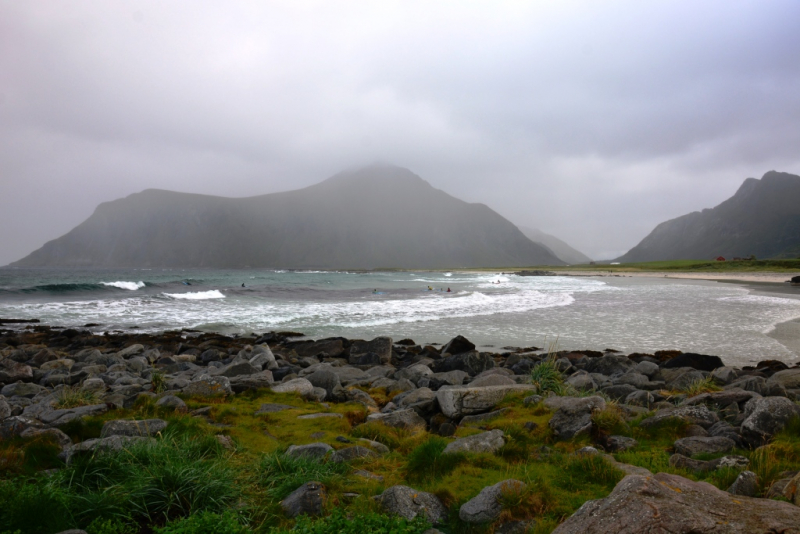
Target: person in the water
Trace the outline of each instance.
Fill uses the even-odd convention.
[[[244,288],[246,287],[245,284],[246,283],[242,283],[241,287]]]

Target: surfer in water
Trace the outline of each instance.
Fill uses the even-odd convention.
[[[446,292],[449,293],[451,292],[451,289],[448,287]]]
[[[241,287],[244,288],[246,287],[244,282],[243,284],[242,282]]]

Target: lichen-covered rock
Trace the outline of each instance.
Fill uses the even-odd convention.
[[[545,406],[556,411],[548,424],[557,438],[561,440],[567,440],[590,431],[592,427],[591,417],[593,412],[605,409],[606,404],[603,398],[598,396],[588,397],[552,397],[545,400]]]
[[[282,393],[297,393],[302,396],[311,394],[314,388],[314,385],[304,378],[297,378],[272,386],[271,388],[273,392]]]
[[[752,497],[756,496],[757,488],[757,477],[755,473],[751,471],[744,471],[739,474],[734,482],[727,490],[727,492],[733,495],[738,495]]]
[[[422,492],[407,486],[397,485],[387,489],[380,495],[379,500],[385,511],[401,516],[408,520],[412,520],[422,513],[432,525],[442,524],[447,518],[447,509],[436,496],[430,493]]]
[[[30,382],[17,382],[5,385],[0,392],[4,397],[12,397],[16,396],[28,398],[32,398],[42,392],[48,390],[44,387]]]
[[[62,431],[56,428],[46,428],[46,429],[35,427],[28,427],[18,435],[23,439],[48,438],[53,440],[63,449],[67,449],[73,445],[72,440]]]
[[[183,389],[183,393],[189,395],[204,396],[208,397],[215,396],[227,396],[233,393],[228,377],[220,376],[211,377],[206,376],[194,381]]]
[[[691,457],[697,454],[707,453],[711,454],[731,451],[737,445],[734,441],[725,437],[716,437],[710,436],[708,437],[688,437],[679,439],[674,442],[675,451],[680,454]]]
[[[611,452],[621,452],[635,447],[639,444],[634,438],[614,435],[607,438],[606,441],[606,449]]]
[[[715,413],[710,411],[705,405],[698,406],[681,406],[674,408],[660,410],[653,416],[645,419],[639,424],[644,428],[655,427],[670,420],[680,420],[692,424],[696,424],[707,429],[719,421],[719,417]]]
[[[499,429],[492,430],[463,438],[459,438],[447,445],[443,452],[444,454],[461,452],[480,453],[494,453],[505,445],[504,432]]]
[[[42,428],[42,423],[38,420],[23,416],[11,416],[0,421],[0,438],[5,439],[10,439],[19,435],[29,428]]]
[[[800,415],[800,407],[785,397],[768,397],[764,398],[752,398],[745,406],[745,419],[741,426],[743,440],[755,447],[765,444],[775,434],[782,430],[791,419]]]
[[[114,420],[105,422],[101,431],[101,438],[113,436],[154,436],[166,429],[168,423],[160,419],[150,419],[146,420]]]
[[[631,475],[625,477],[606,498],[587,502],[562,524],[554,530],[552,534],[628,534],[661,533],[704,534],[708,533],[745,534],[773,532],[798,533],[800,522],[800,508],[789,503],[732,495],[704,482],[695,482],[679,476],[665,473],[659,473],[651,477]]]
[[[527,486],[519,480],[509,479],[500,482],[494,485],[483,488],[479,494],[462,505],[459,511],[459,516],[462,521],[471,524],[479,524],[490,523],[498,519],[503,510],[502,501],[503,494],[513,493],[520,493],[524,491]]]
[[[473,350],[467,352],[450,356],[442,360],[436,361],[435,368],[437,372],[446,372],[456,370],[461,370],[467,373],[471,376],[475,376],[482,372],[494,368],[494,361],[490,354]]]
[[[129,447],[135,444],[147,442],[150,443],[156,442],[154,438],[138,436],[125,436],[115,435],[108,437],[88,440],[74,445],[63,452],[61,456],[68,465],[76,455],[83,454],[91,454],[97,451],[119,451]]]
[[[291,445],[286,451],[286,455],[293,457],[302,458],[313,459],[315,460],[324,458],[328,453],[334,450],[331,446],[325,443],[318,442],[304,445]]]
[[[504,386],[493,386],[473,388],[466,386],[459,386],[443,387],[436,392],[436,396],[443,413],[450,418],[457,418],[467,415],[489,411],[502,401],[505,396],[511,393],[526,392],[535,392],[535,387],[531,385],[508,385]]]
[[[311,481],[302,485],[283,500],[280,504],[287,517],[293,518],[303,514],[311,516],[317,516],[322,515],[327,494],[325,487],[321,482]]]
[[[392,338],[388,337],[378,337],[370,341],[354,340],[350,348],[349,363],[355,365],[362,365],[368,361],[373,361],[367,357],[374,354],[374,365],[390,364],[391,360],[392,348]]]
[[[0,395],[0,420],[6,419],[11,416],[11,408],[6,400],[4,396]]]
[[[173,395],[167,395],[160,398],[155,404],[163,408],[171,409],[179,413],[185,413],[189,410],[186,404],[182,399]]]
[[[377,458],[379,455],[372,450],[365,447],[357,446],[342,448],[331,455],[331,461],[335,463],[339,463],[348,462],[360,458]]]
[[[93,405],[83,406],[74,408],[44,411],[38,415],[39,419],[48,426],[56,427],[61,426],[72,421],[83,417],[100,415],[108,411],[108,407],[106,403]]]
[[[398,410],[393,412],[372,414],[367,417],[367,421],[379,421],[389,426],[397,428],[402,428],[412,430],[417,430],[424,429],[426,425],[425,420],[418,414],[414,410],[410,409]]]

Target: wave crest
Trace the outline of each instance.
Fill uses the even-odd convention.
[[[199,300],[216,299],[225,298],[224,294],[218,290],[209,290],[211,291],[180,293],[164,293],[165,296],[175,299],[194,300]]]
[[[131,291],[139,289],[145,287],[146,284],[142,281],[137,282],[119,281],[113,282],[101,282],[100,281],[101,285],[122,289],[131,290]]]

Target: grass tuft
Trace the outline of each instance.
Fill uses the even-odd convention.
[[[327,486],[340,484],[344,479],[344,475],[349,471],[349,467],[344,463],[325,462],[304,458],[297,458],[278,453],[274,453],[263,456],[258,466],[256,477],[257,484],[263,488],[269,496],[275,499],[283,499],[304,483],[311,481],[317,481]]]
[[[693,381],[689,386],[685,388],[682,392],[687,394],[690,398],[704,393],[710,393],[723,390],[713,380],[710,376],[703,379]]]
[[[432,436],[412,450],[408,455],[407,473],[410,479],[417,480],[423,480],[441,477],[451,472],[460,464],[466,460],[466,455],[462,453],[454,453],[442,454],[448,443],[444,438],[437,436]]]
[[[564,395],[570,390],[564,383],[562,375],[556,367],[554,357],[549,357],[536,365],[531,371],[530,380],[532,385],[534,385],[538,394],[543,394],[551,392],[557,395]]]
[[[66,409],[84,406],[88,406],[100,403],[100,399],[96,392],[83,390],[79,388],[70,386],[65,386],[56,393],[57,399],[54,405],[54,409]]]

